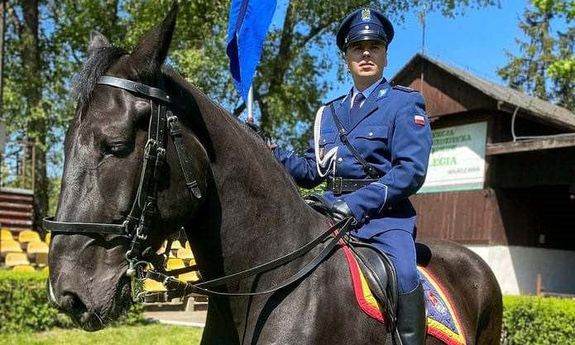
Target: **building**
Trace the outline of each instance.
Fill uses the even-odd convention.
[[[411,59],[392,79],[393,83],[420,90],[426,98],[427,109],[433,132],[434,143],[427,180],[421,191],[412,200],[418,211],[418,236],[448,239],[464,244],[476,252],[492,267],[505,294],[527,294],[536,292],[538,274],[545,290],[561,293],[575,293],[575,275],[571,271],[575,265],[575,114],[566,109],[479,78],[467,72],[419,54]]]

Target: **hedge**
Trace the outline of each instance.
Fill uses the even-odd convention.
[[[575,345],[575,300],[526,296],[504,296],[504,306],[503,343],[507,345],[541,345],[562,344]],[[56,327],[63,328],[70,328],[74,327],[69,317],[60,313],[54,308],[48,305],[46,290],[47,273],[19,273],[0,270],[0,332],[41,331]],[[132,307],[128,317],[116,324],[138,324],[144,322],[143,308],[140,304]]]
[[[503,325],[503,343],[507,345],[553,345],[558,344],[575,345],[575,300],[545,297],[527,296],[505,296],[503,302],[504,302]]]
[[[0,332],[41,331],[56,327],[61,328],[71,328],[75,326],[69,317],[59,312],[48,304],[46,287],[47,273],[41,272],[33,272],[29,273],[15,272],[0,270]],[[139,304],[136,308],[132,307],[130,312],[127,317],[120,321],[119,324],[135,324],[143,322],[143,307]]]

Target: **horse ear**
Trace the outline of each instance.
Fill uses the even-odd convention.
[[[144,77],[152,77],[159,71],[167,55],[170,45],[175,26],[178,8],[178,4],[175,0],[173,6],[161,24],[154,28],[144,35],[130,56],[130,60],[136,70]]]
[[[97,31],[91,31],[90,34],[90,40],[88,48],[88,56],[90,56],[94,54],[94,52],[100,49],[104,48],[111,47],[111,45],[108,39],[102,34]]]

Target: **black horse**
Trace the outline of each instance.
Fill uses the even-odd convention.
[[[330,227],[330,220],[316,212],[303,201],[296,186],[259,137],[197,89],[163,65],[173,33],[177,9],[173,8],[160,26],[146,34],[131,54],[110,45],[104,36],[95,32],[91,38],[88,58],[78,80],[79,101],[75,116],[66,136],[64,173],[55,224],[64,224],[52,238],[49,260],[50,275],[48,286],[50,300],[87,330],[98,330],[127,310],[131,300],[126,254],[129,249],[138,251],[127,236],[120,235],[117,229],[129,228],[137,232],[145,246],[157,249],[166,238],[184,226],[202,276],[207,280],[242,271],[284,255],[307,243]],[[353,303],[354,296],[343,251],[334,249],[320,264],[301,279],[274,293],[248,297],[210,297],[202,344],[381,344],[389,340],[384,326],[361,312]],[[428,270],[440,277],[458,309],[468,344],[495,344],[499,342],[502,317],[501,293],[492,272],[478,256],[461,246],[447,242],[424,242],[430,251],[425,264]],[[321,245],[279,267],[225,285],[219,291],[254,292],[271,289],[295,274],[322,250]],[[150,154],[149,127],[168,138],[165,147],[165,164],[149,165],[143,162]],[[183,125],[170,136],[150,124],[150,117],[168,111]],[[144,209],[139,201],[143,190],[150,191],[151,209]],[[156,178],[151,188],[144,175],[153,170]],[[107,228],[103,224],[113,224],[113,231],[95,231],[95,227]],[[428,338],[427,344],[441,344],[437,339]],[[154,220],[141,221],[149,215],[154,215]],[[135,220],[141,227],[128,225]]]

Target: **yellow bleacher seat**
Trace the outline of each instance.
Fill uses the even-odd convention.
[[[49,272],[49,268],[50,267],[46,266],[42,269],[42,272],[44,272],[48,273]]]
[[[185,264],[183,260],[179,258],[169,258],[166,265],[168,270],[171,270],[185,267]]]
[[[3,241],[7,241],[9,240],[14,241],[14,238],[12,232],[8,229],[6,228],[2,228],[0,231],[0,240]]]
[[[39,253],[48,253],[49,249],[48,245],[44,242],[40,241],[33,241],[28,243],[27,250],[26,250],[30,257],[31,256],[32,256]]]
[[[22,244],[35,241],[37,242],[41,241],[41,239],[38,233],[34,231],[30,230],[24,230],[19,233],[18,237],[18,241]]]
[[[166,291],[166,289],[163,284],[154,280],[150,279],[146,279],[144,280],[143,289],[146,291]]]
[[[30,263],[25,253],[8,253],[6,256],[5,260],[5,264],[7,267],[11,267],[21,265],[30,265]]]
[[[179,240],[174,240],[176,241],[173,241],[171,246],[171,250],[177,250],[181,248],[182,248],[182,246]]]
[[[1,241],[0,242],[0,256],[4,257],[6,254],[11,253],[19,253],[23,252],[21,247],[19,243],[13,240],[3,240]]]
[[[33,266],[29,265],[16,265],[18,266],[14,266],[11,270],[15,272],[34,272],[36,271]]]
[[[191,281],[196,281],[198,280],[198,276],[196,271],[192,271],[194,272],[190,272],[182,274],[179,275],[178,278],[179,279],[186,282]]]
[[[187,263],[191,260],[194,259],[193,253],[189,250],[185,248],[182,248],[178,249],[176,256],[177,257],[184,260],[185,263]]]
[[[34,263],[39,267],[43,267],[48,265],[48,254],[47,252],[45,253],[39,253],[35,254]]]

